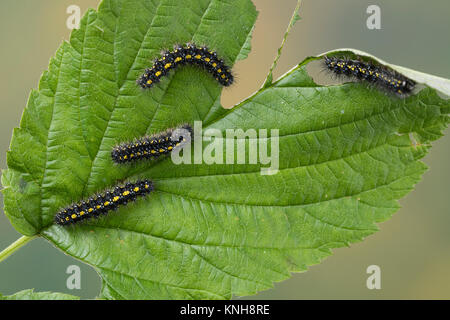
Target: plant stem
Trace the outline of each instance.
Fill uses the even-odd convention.
[[[11,255],[17,250],[29,242],[39,236],[35,235],[30,237],[26,236],[23,236],[6,248],[1,252],[0,253],[0,262],[1,262]]]
[[[298,11],[299,11],[301,4],[301,0],[298,0],[296,8],[295,8],[290,21],[287,29],[285,33],[280,47],[278,50],[277,55],[271,67],[264,83],[263,88],[268,86],[272,84],[272,76],[273,70],[274,70],[281,55],[282,50],[285,44],[288,34],[289,34],[292,27],[295,23],[297,20]]]

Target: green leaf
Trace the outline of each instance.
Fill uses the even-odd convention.
[[[293,26],[297,21],[301,20],[301,18],[299,14],[297,12],[294,16],[292,23]]]
[[[34,289],[27,289],[8,296],[4,296],[0,294],[0,300],[78,300],[81,298],[67,294],[51,292],[34,292]]]
[[[220,105],[220,89],[210,76],[194,68],[184,67],[149,91],[136,89],[135,80],[161,48],[192,39],[202,42],[219,51],[231,62],[246,55],[256,13],[250,1],[164,1],[136,1],[104,1],[97,12],[91,10],[83,19],[80,30],[74,32],[70,42],[62,45],[41,81],[39,91],[33,91],[19,129],[15,130],[8,158],[8,169],[3,174],[6,213],[15,227],[24,234],[39,233],[65,252],[95,267],[103,281],[101,297],[111,299],[227,299],[235,295],[249,295],[271,287],[274,281],[281,281],[330,255],[332,249],[360,241],[377,230],[377,223],[384,221],[399,209],[398,200],[413,189],[427,167],[420,161],[430,147],[430,142],[440,137],[449,120],[450,101],[440,97],[434,89],[427,87],[407,99],[395,98],[355,83],[327,86],[316,85],[306,71],[306,64],[320,57],[311,57],[231,110],[223,110]],[[201,164],[175,165],[170,159],[128,168],[113,166],[109,157],[110,148],[119,141],[194,120],[202,120],[203,130],[214,129],[223,135],[212,141],[226,146],[226,129],[268,129],[271,139],[260,135],[255,139],[258,143],[275,141],[273,129],[279,129],[279,172],[270,176],[260,172],[270,165],[252,164]],[[117,179],[147,177],[155,181],[156,191],[149,197],[124,208],[106,218],[69,228],[52,225],[53,216],[58,209],[113,184]],[[269,145],[272,154],[278,149]],[[203,141],[204,148],[211,142]]]

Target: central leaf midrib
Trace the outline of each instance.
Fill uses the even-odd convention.
[[[290,250],[314,250],[319,249],[327,245],[327,243],[323,243],[319,245],[310,247],[306,246],[295,246],[291,247],[287,246],[276,248],[272,247],[245,245],[240,246],[236,245],[225,244],[207,243],[202,243],[188,242],[177,239],[167,238],[162,236],[149,233],[142,231],[129,229],[122,226],[118,227],[105,225],[93,224],[86,222],[84,226],[94,227],[100,229],[105,229],[113,231],[117,231],[118,230],[139,235],[145,237],[154,238],[158,240],[170,242],[181,245],[191,247],[206,247],[204,248],[213,247],[239,249],[269,250],[279,251]],[[352,231],[370,231],[370,229],[357,229]]]
[[[412,176],[413,174],[398,177],[386,184],[378,185],[374,187],[359,191],[353,194],[349,194],[334,198],[330,198],[313,202],[308,203],[294,204],[286,204],[282,205],[272,204],[262,204],[238,202],[222,201],[213,200],[197,198],[184,194],[179,194],[172,191],[158,190],[154,191],[173,195],[182,198],[186,198],[197,201],[204,202],[226,205],[244,206],[253,207],[276,207],[274,208],[298,207],[300,208],[319,204],[332,201],[340,200],[346,198],[352,198],[358,195],[376,190],[382,187],[386,187],[399,181],[404,178]]]

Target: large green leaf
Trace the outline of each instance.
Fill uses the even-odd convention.
[[[288,278],[291,271],[302,271],[329,255],[331,250],[361,240],[377,230],[376,223],[386,220],[399,208],[397,200],[411,190],[427,167],[419,161],[426,153],[432,140],[439,138],[449,119],[450,102],[440,97],[434,89],[428,87],[406,99],[399,99],[354,83],[326,87],[317,85],[306,71],[306,64],[317,58],[307,59],[275,83],[266,83],[265,87],[230,111],[224,111],[219,104],[220,89],[210,76],[189,66],[181,69],[150,91],[141,91],[135,84],[135,80],[161,48],[192,39],[216,49],[230,62],[246,56],[256,13],[250,1],[119,1],[105,0],[97,12],[91,10],[84,18],[80,29],[61,47],[41,81],[39,91],[33,91],[19,129],[15,130],[8,158],[8,169],[3,174],[6,213],[17,230],[27,235],[39,233],[67,253],[94,266],[103,280],[102,297],[110,299],[219,299],[252,294],[272,286],[273,282]],[[265,165],[214,164],[176,165],[168,160],[126,168],[112,165],[109,155],[110,148],[119,141],[194,120],[202,120],[203,129],[213,129],[225,135],[226,129],[279,129],[279,172],[272,175],[260,174]],[[67,229],[52,224],[53,216],[58,209],[113,184],[117,179],[143,177],[154,179],[156,188],[153,195],[103,219]],[[214,142],[226,144],[227,139],[216,138]],[[267,138],[259,136],[255,141],[266,142]]]

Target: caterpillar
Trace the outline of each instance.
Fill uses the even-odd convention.
[[[173,51],[164,51],[161,56],[161,58],[155,60],[152,67],[146,70],[136,82],[143,88],[151,88],[154,84],[159,83],[161,78],[169,73],[169,71],[176,68],[181,65],[190,64],[199,65],[212,74],[215,79],[223,86],[228,86],[233,83],[234,79],[229,67],[225,65],[224,61],[218,57],[216,52],[208,49],[207,47],[198,47],[193,44],[188,44],[185,46],[175,45]]]
[[[184,125],[175,129],[169,129],[166,131],[153,136],[146,136],[132,142],[124,143],[114,147],[111,153],[112,161],[118,164],[133,162],[144,159],[154,159],[170,153],[179,148],[183,147],[186,143],[190,142],[193,130],[189,125]]]
[[[110,210],[116,210],[120,205],[124,205],[134,200],[139,197],[145,196],[153,190],[153,183],[149,180],[139,180],[133,183],[129,182],[122,186],[117,186],[113,189],[89,198],[88,200],[72,205],[58,212],[55,216],[55,223],[59,225],[68,225],[76,223],[80,221],[107,214]]]
[[[416,83],[412,80],[393,70],[385,66],[359,60],[354,60],[345,58],[331,57],[325,56],[324,61],[326,68],[337,75],[340,75],[354,78],[361,81],[365,81],[389,92],[401,97],[405,97],[413,91]]]

